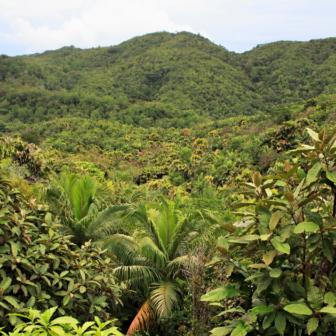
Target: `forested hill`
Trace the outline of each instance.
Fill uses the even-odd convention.
[[[280,104],[306,100],[322,93],[330,94],[336,92],[336,38],[303,42],[278,42],[260,46],[242,54],[230,52],[200,36],[185,32],[176,34],[163,32],[136,37],[117,46],[82,50],[72,46],[29,56],[11,57],[0,56],[0,131],[19,129],[20,125],[51,120],[57,118],[75,116],[94,119],[103,119],[147,127],[153,126],[168,127],[189,127],[201,121],[208,121],[240,115],[253,115],[258,111],[271,112],[277,109]]]

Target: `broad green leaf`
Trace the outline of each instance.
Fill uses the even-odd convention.
[[[328,304],[330,306],[334,306],[336,303],[336,296],[331,292],[329,292],[325,294],[324,299],[324,303]]]
[[[28,299],[27,306],[28,308],[32,308],[34,306],[36,299],[35,301],[35,297],[32,296],[29,300]]]
[[[273,261],[275,256],[276,256],[276,251],[274,250],[272,250],[268,252],[263,256],[263,260],[268,267],[272,262]]]
[[[285,243],[282,243],[280,237],[274,237],[271,241],[271,242],[275,249],[281,252],[288,254],[290,254],[290,248],[289,244]]]
[[[271,276],[269,277],[276,278],[281,277],[279,276],[283,273],[282,272],[280,269],[276,268],[275,268],[271,270],[269,274]]]
[[[247,332],[246,328],[243,323],[241,323],[232,331],[231,336],[244,336],[248,333]]]
[[[203,301],[208,301],[210,302],[215,301],[219,301],[226,298],[230,298],[235,296],[240,293],[241,293],[241,290],[233,288],[231,285],[228,285],[221,287],[211,291],[203,295],[200,300]]]
[[[4,300],[11,304],[13,307],[18,308],[19,308],[19,305],[16,298],[10,296],[6,296],[2,298]]]
[[[257,313],[269,313],[274,311],[274,308],[273,307],[263,306],[258,306],[251,309],[251,311],[253,311]]]
[[[263,206],[260,206],[258,209],[258,217],[261,225],[266,228],[269,228],[269,222],[272,216],[272,214],[269,209]]]
[[[307,294],[307,298],[310,305],[314,311],[318,311],[322,306],[323,302],[323,296],[322,296],[319,288],[315,286],[314,286],[310,288]]]
[[[248,266],[248,267],[253,268],[267,268],[268,266],[264,264],[251,264],[249,265]]]
[[[328,306],[326,307],[322,307],[324,308],[320,309],[320,313],[336,314],[336,308],[332,306]]]
[[[281,217],[281,212],[279,210],[272,214],[272,215],[269,222],[269,226],[270,230],[274,230],[276,227]]]
[[[306,128],[306,129],[308,133],[311,137],[312,139],[318,142],[320,142],[320,140],[318,134],[319,133],[317,133],[311,129],[310,128]]]
[[[326,238],[322,240],[322,247],[323,253],[331,263],[333,261],[334,255],[334,251],[333,246],[328,238]]]
[[[258,235],[246,235],[239,238],[246,240],[251,241],[252,241],[260,239],[260,236]]]
[[[233,308],[222,312],[215,317],[217,317],[221,316],[225,314],[233,312],[237,312],[243,314],[247,313],[246,312],[243,308],[239,307],[235,308]],[[213,305],[215,304],[211,304],[209,305]]]
[[[4,278],[0,284],[0,290],[3,294],[5,292],[7,288],[11,285],[12,279],[8,277],[5,278],[5,280]]]
[[[211,331],[211,336],[225,336],[229,334],[233,329],[233,327],[228,327],[228,326],[226,327],[221,327],[215,328],[212,330]]]
[[[313,165],[313,166],[308,172],[305,181],[305,186],[309,185],[317,176],[322,166],[322,163],[320,162],[318,162]]]
[[[282,334],[284,332],[286,325],[286,319],[285,315],[281,312],[277,312],[275,319],[275,326],[279,333]]]
[[[290,304],[286,306],[285,305],[284,310],[285,310],[290,313],[294,314],[305,315],[312,315],[313,312],[305,305],[303,304]]]
[[[269,239],[269,237],[273,234],[271,233],[269,234],[264,234],[260,235],[260,239],[263,241],[265,241]]]
[[[334,183],[336,183],[336,171],[332,171],[331,173],[331,171],[327,171],[326,174],[327,178]]]
[[[77,319],[67,316],[63,316],[65,317],[61,317],[57,318],[50,323],[51,327],[52,325],[61,324],[75,324],[75,325],[79,323]]]
[[[293,232],[297,234],[301,233],[305,231],[306,232],[315,232],[319,230],[319,226],[316,224],[312,222],[301,222],[303,223],[299,223],[295,228],[294,226]]]
[[[313,317],[309,319],[307,324],[307,328],[308,334],[309,335],[317,329],[319,323],[319,319],[314,317]]]

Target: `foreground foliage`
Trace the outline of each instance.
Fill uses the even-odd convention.
[[[334,253],[336,223],[335,219],[336,207],[336,177],[335,173],[336,129],[327,135],[325,128],[319,133],[307,129],[314,145],[301,145],[287,154],[300,156],[294,165],[285,164],[286,171],[277,171],[276,175],[263,177],[257,171],[253,177],[253,183],[243,183],[249,189],[243,194],[248,198],[245,202],[234,205],[233,209],[247,209],[236,214],[249,218],[251,223],[242,228],[237,228],[231,224],[222,225],[227,233],[219,238],[217,248],[221,254],[213,260],[211,264],[225,263],[228,279],[227,284],[204,295],[201,300],[212,302],[222,302],[225,309],[219,316],[225,316],[224,327],[215,328],[212,332],[215,336],[230,335],[269,335],[278,334],[299,335],[304,334],[333,335],[335,331],[336,298],[335,291],[335,281],[336,277]],[[237,283],[231,283],[230,279],[235,274],[239,276]],[[241,303],[236,305],[236,296],[241,297]]]
[[[76,326],[80,322],[74,318],[66,316],[57,318],[52,320],[51,318],[56,311],[58,307],[56,306],[45,311],[43,314],[39,311],[30,309],[28,316],[16,314],[10,316],[19,316],[25,320],[28,319],[29,321],[16,326],[13,333],[7,334],[1,331],[4,328],[0,328],[0,333],[5,336],[26,336],[30,335],[35,336],[67,336],[73,335],[82,336],[92,335],[99,336],[107,336],[112,335],[123,336],[114,325],[106,330],[106,327],[116,321],[101,322],[99,318],[95,316],[95,322],[87,322],[80,326]]]
[[[7,315],[14,312],[18,313],[27,312],[30,308],[42,310],[58,305],[60,314],[79,317],[83,320],[89,319],[96,315],[106,319],[106,309],[117,309],[122,305],[120,298],[123,291],[123,285],[118,284],[113,274],[114,263],[104,251],[93,247],[87,242],[79,249],[70,241],[70,237],[59,233],[60,224],[52,218],[51,214],[47,212],[47,206],[42,204],[28,203],[22,198],[19,191],[14,189],[11,183],[1,176],[0,185],[0,221],[0,275],[1,279],[0,288],[0,320],[2,325],[15,325],[22,322],[19,316]]]

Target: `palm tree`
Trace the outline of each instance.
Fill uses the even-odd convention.
[[[150,320],[156,317],[167,316],[172,310],[173,305],[179,298],[180,289],[175,280],[180,265],[190,257],[184,253],[187,245],[200,228],[200,220],[204,217],[200,211],[181,211],[182,201],[179,196],[174,200],[167,200],[160,196],[160,202],[151,205],[141,202],[135,207],[130,205],[123,215],[124,219],[134,221],[137,229],[131,237],[118,234],[110,236],[103,244],[103,248],[106,248],[117,257],[119,265],[116,269],[116,274],[121,280],[130,282],[137,289],[142,285],[143,292],[146,298],[128,330],[127,335],[148,325]]]
[[[118,218],[112,215],[119,211],[127,209],[125,205],[113,206],[105,206],[108,199],[109,190],[105,188],[93,177],[84,175],[80,176],[64,171],[59,175],[53,175],[50,180],[50,183],[46,190],[46,198],[52,206],[52,210],[59,218],[62,226],[61,230],[66,234],[73,235],[72,241],[79,246],[90,240],[95,241],[99,240],[114,232]]]

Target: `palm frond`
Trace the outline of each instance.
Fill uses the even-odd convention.
[[[126,205],[117,205],[113,206],[108,207],[104,210],[98,213],[94,220],[91,221],[90,224],[87,229],[88,235],[92,236],[92,238],[98,237],[109,233],[106,231],[110,230],[113,223],[112,221],[109,221],[112,215],[116,214],[118,212],[124,211],[128,208],[127,207]]]
[[[176,255],[178,250],[185,239],[188,239],[190,233],[196,230],[200,220],[202,219],[202,212],[196,211],[182,217],[177,224],[168,249],[168,253],[171,261],[174,259]]]
[[[176,258],[167,264],[167,268],[170,275],[172,275],[178,271],[183,265],[188,264],[192,264],[196,262],[196,258],[194,256],[190,255],[185,255]]]
[[[165,254],[157,247],[150,237],[145,237],[141,240],[140,247],[140,251],[141,255],[145,257],[151,261],[154,262],[157,267],[163,267],[165,266],[166,258]]]
[[[154,308],[159,317],[163,317],[167,316],[171,313],[174,303],[178,301],[181,291],[178,285],[170,280],[168,280],[161,283],[155,283],[151,289],[151,296],[150,298]]]
[[[88,213],[90,205],[92,204],[97,186],[97,181],[93,177],[87,176],[82,176],[76,183],[73,188],[72,197],[72,203],[74,211],[75,218],[79,220],[85,217]]]
[[[126,334],[127,335],[131,335],[136,332],[145,329],[149,329],[149,324],[150,320],[153,315],[150,308],[149,304],[149,300],[147,300],[142,306],[137,314],[133,320]]]
[[[128,266],[120,266],[115,268],[114,272],[117,278],[122,281],[127,282],[129,288],[137,290],[142,289],[146,292],[149,286],[154,283],[162,279],[161,275],[158,270],[154,267],[143,265],[132,265]]]
[[[134,238],[126,235],[120,234],[115,234],[110,236],[103,240],[96,242],[101,244],[102,248],[115,255],[118,262],[122,265],[133,265],[136,260],[140,260],[140,247]]]

